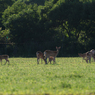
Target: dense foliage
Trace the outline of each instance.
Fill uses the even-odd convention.
[[[1,22],[0,27],[2,27],[2,30],[0,30],[0,42],[7,43],[13,43],[9,45],[9,44],[1,45],[1,48],[3,48],[1,53],[7,53],[11,55],[12,56],[35,56],[35,52],[38,50],[44,51],[46,49],[50,49],[55,50],[56,45],[57,46],[61,46],[62,47],[59,54],[61,56],[71,56],[77,55],[78,52],[84,52],[89,50],[93,48],[95,48],[94,42],[95,30],[95,1],[93,0],[48,0],[43,3],[44,0],[42,0],[42,3],[35,0],[35,2],[32,0],[10,0],[10,4],[8,1],[4,0],[0,0],[1,3],[0,4],[6,5],[7,3],[7,6],[0,10],[0,19],[2,23]]]

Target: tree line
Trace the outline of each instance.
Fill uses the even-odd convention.
[[[57,46],[61,46],[62,48],[60,49],[59,56],[76,56],[80,52],[82,53],[95,48],[95,41],[94,36],[95,38],[95,1],[93,0],[46,0],[42,5],[38,3],[38,4],[32,1],[34,0],[0,0],[0,25],[0,43],[6,43],[4,44],[0,44],[1,49],[0,53],[7,53],[11,56],[35,56],[35,52],[39,50],[43,51],[47,49],[50,49],[55,50],[56,45]],[[2,4],[3,7],[1,7]]]

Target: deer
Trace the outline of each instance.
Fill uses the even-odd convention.
[[[45,61],[47,65],[47,58],[51,57],[50,56],[54,57],[54,64],[55,62],[55,57],[58,55],[59,51],[59,49],[62,47],[58,47],[56,46],[57,51],[47,50],[44,51]]]
[[[49,58],[49,62],[48,63],[50,62],[51,65],[51,61],[55,62],[54,57],[50,56]]]
[[[87,57],[87,54],[85,53],[81,54],[83,53],[79,53],[77,54],[85,60],[85,57]],[[83,60],[82,59],[82,61],[83,61]]]
[[[93,48],[92,50],[88,51],[87,54],[87,59],[85,59],[88,64],[88,59],[89,61],[90,64],[91,62],[91,58],[92,56],[95,62],[95,55],[94,57],[95,51]]]
[[[89,50],[88,52],[81,54],[83,53],[78,53],[78,54],[81,58],[82,56],[84,60],[88,63],[88,59],[90,64],[91,62],[91,58],[92,54]],[[86,58],[86,59],[85,60],[85,58]],[[83,60],[82,59],[82,61],[83,61]]]
[[[9,59],[8,61],[9,55],[0,55],[1,66],[2,64],[2,59],[5,59],[6,60],[5,64],[8,62],[9,65]]]
[[[95,62],[94,53],[95,55],[95,50],[93,49],[89,51],[92,53],[92,57],[94,60]]]
[[[95,63],[95,56],[93,56],[94,61]]]
[[[93,49],[89,51],[94,55],[95,54],[95,50]]]
[[[91,62],[91,57],[93,57],[94,57],[92,52],[90,51],[88,51],[87,54],[87,58],[89,61],[90,64]],[[93,59],[94,59],[95,58],[93,58]]]
[[[41,59],[41,65],[42,63],[42,59],[43,59],[45,63],[45,59],[43,53],[41,51],[37,51],[36,53],[37,59],[37,64],[39,64],[39,59]]]
[[[89,50],[89,52],[87,52],[87,58],[85,60],[88,64],[88,59],[90,64],[91,62],[91,58],[92,54]]]

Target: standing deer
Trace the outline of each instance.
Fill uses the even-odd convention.
[[[6,60],[5,64],[8,62],[9,65],[9,59],[8,61],[9,56],[7,55],[0,55],[1,66],[2,64],[2,59],[5,59]]]
[[[58,55],[59,51],[59,49],[62,47],[56,47],[57,51],[47,50],[44,51],[45,61],[47,65],[47,58],[51,57],[50,56],[54,57],[54,63],[55,61],[55,57]]]
[[[39,59],[41,59],[41,65],[42,63],[42,59],[45,61],[43,53],[41,51],[37,51],[36,53],[37,59],[37,64],[39,64]]]
[[[50,62],[51,65],[51,61],[55,62],[54,57],[50,56],[49,58],[49,62],[48,63]]]

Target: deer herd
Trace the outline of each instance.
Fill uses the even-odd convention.
[[[62,47],[56,47],[57,51],[47,50],[44,51],[44,55],[41,51],[37,51],[36,54],[37,58],[37,62],[39,65],[39,60],[41,57],[41,64],[42,62],[42,58],[44,61],[46,65],[47,63],[47,58],[49,58],[49,62],[48,63],[50,62],[50,64],[52,60],[54,64],[55,62],[55,57],[58,55],[59,51],[59,49]]]
[[[46,65],[47,63],[47,58],[49,58],[48,64],[50,61],[50,65],[52,60],[54,65],[55,61],[55,57],[58,55],[59,51],[59,49],[62,47],[56,47],[57,51],[47,50],[45,50],[43,54],[41,51],[37,51],[36,53],[37,59],[37,64],[39,64],[39,59],[41,59],[41,64],[43,59],[45,63]],[[91,62],[91,56],[94,60],[95,62],[95,55],[94,57],[95,51],[93,48],[92,50],[91,50],[87,52],[82,54],[83,53],[78,53],[79,56],[84,58],[83,59],[82,61],[85,60],[88,64],[88,59],[90,64]]]
[[[45,50],[43,54],[41,51],[37,51],[36,53],[37,59],[37,64],[39,64],[39,60],[41,59],[41,64],[42,62],[43,59],[46,65],[47,64],[50,62],[50,65],[52,60],[54,65],[55,61],[55,57],[58,55],[59,51],[59,49],[62,47],[56,47],[56,51],[49,50]],[[79,53],[77,54],[84,59],[81,61],[85,60],[88,64],[88,60],[90,64],[91,62],[91,56],[93,59],[95,63],[95,55],[94,57],[95,53],[95,50],[93,49],[85,53]],[[8,61],[8,65],[10,63],[8,59],[10,57],[7,55],[0,55],[1,66],[2,64],[2,59],[5,59],[6,60],[5,65]],[[47,63],[47,58],[49,58],[49,60]]]

